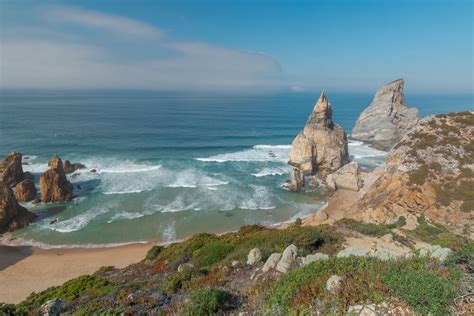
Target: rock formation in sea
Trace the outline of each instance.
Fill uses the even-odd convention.
[[[327,175],[334,172],[349,161],[347,138],[346,134],[341,126],[333,122],[332,117],[332,107],[324,92],[322,92],[314,107],[312,112],[303,130],[296,137],[292,143],[289,163],[300,172],[292,171],[292,176],[290,189],[296,190],[301,188],[304,183],[304,175],[317,175],[323,180]]]
[[[16,198],[19,202],[28,202],[34,200],[36,196],[37,191],[34,182],[30,179],[25,179],[17,184],[15,187],[14,193]]]
[[[408,108],[405,102],[404,90],[404,79],[399,79],[385,85],[378,90],[371,103],[360,115],[351,133],[351,138],[369,143],[376,149],[388,151],[411,129],[415,126],[419,119],[418,110],[415,108]]]
[[[5,156],[3,160],[0,164],[0,173],[1,177],[0,181],[7,185],[11,187],[15,185],[24,179],[24,173],[22,167],[22,157],[21,153],[16,152],[12,152]]]
[[[438,115],[421,120],[388,154],[385,167],[375,170],[367,176],[375,176],[373,182],[362,190],[366,192],[353,209],[354,218],[367,222],[395,222],[401,215],[408,217],[412,214],[422,215],[431,220],[448,227],[451,231],[462,234],[474,236],[474,224],[472,215],[474,210],[474,112],[462,112]]]
[[[0,180],[0,233],[2,233],[27,226],[28,224],[32,222],[36,215],[30,212],[25,208],[19,205],[11,188]]]
[[[78,163],[72,163],[68,160],[64,160],[66,161],[63,161],[63,167],[66,174],[72,173],[77,170],[80,169],[84,169],[86,166],[84,164]]]
[[[41,197],[42,201],[46,203],[51,202],[58,202],[69,201],[74,197],[73,192],[73,186],[67,179],[66,174],[64,170],[63,163],[59,156],[55,155],[52,159],[48,164],[50,167],[40,178],[40,185]]]

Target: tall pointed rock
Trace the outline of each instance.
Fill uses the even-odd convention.
[[[389,150],[399,141],[400,141],[407,132],[416,125],[419,120],[418,112],[416,108],[408,108],[405,102],[404,87],[404,79],[399,79],[385,85],[378,90],[371,103],[360,115],[351,133],[351,138],[371,144],[374,148],[382,150]]]
[[[332,116],[332,106],[324,92],[322,92],[313,109],[303,130],[296,137],[293,141],[290,154],[289,164],[297,169],[305,175],[317,175],[324,179],[326,175],[334,172],[349,161],[348,152],[347,138],[346,134],[341,126],[333,123]],[[298,182],[292,179],[291,189],[296,190],[300,189],[304,180]]]

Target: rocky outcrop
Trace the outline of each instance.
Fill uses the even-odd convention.
[[[342,127],[334,123],[332,119],[332,107],[329,101],[323,92],[316,103],[312,112],[303,130],[296,137],[292,143],[289,164],[301,172],[292,172],[292,183],[291,188],[300,189],[301,183],[305,183],[300,174],[307,175],[317,175],[323,179],[329,174],[334,172],[349,161],[346,135]]]
[[[372,145],[376,149],[388,151],[411,129],[417,124],[419,117],[418,112],[416,108],[408,108],[405,102],[405,98],[403,90],[404,86],[404,79],[399,79],[385,85],[377,91],[371,103],[360,115],[351,133],[351,138],[363,141]]]
[[[359,167],[357,162],[352,161],[326,177],[326,183],[329,188],[333,190],[340,189],[345,189],[354,191],[358,191],[362,186],[363,182],[361,178]]]
[[[22,157],[21,153],[16,152],[12,152],[5,156],[3,160],[0,164],[0,173],[1,177],[0,181],[7,185],[11,187],[15,185],[24,179],[24,173],[22,167]]]
[[[303,189],[305,185],[305,180],[304,175],[302,171],[296,168],[293,168],[290,174],[290,181],[289,186],[288,188],[292,191],[299,191]]]
[[[451,231],[468,236],[474,237],[472,212],[474,211],[474,131],[474,112],[464,112],[438,115],[424,119],[414,128],[389,152],[383,172],[378,171],[378,178],[367,188],[362,188],[366,193],[352,209],[356,219],[372,223],[395,222],[401,215],[412,214],[422,215],[430,220],[448,227]]]
[[[70,163],[70,161],[69,160],[65,160],[63,163],[63,168],[66,174],[72,173],[76,171],[76,170],[83,169],[86,167],[84,164],[78,163]]]
[[[287,273],[294,265],[296,260],[297,254],[297,248],[296,246],[292,244],[287,247],[283,252],[281,258],[275,268],[278,272],[285,273]]]
[[[67,179],[64,169],[62,160],[56,155],[49,163],[50,168],[40,177],[40,185],[41,197],[42,201],[46,203],[51,202],[59,202],[68,201],[73,198],[73,186]]]
[[[16,185],[14,193],[16,198],[19,202],[28,202],[34,200],[37,192],[36,188],[33,181],[30,179],[25,179]]]
[[[247,265],[253,265],[260,262],[262,258],[262,255],[259,249],[258,248],[254,248],[249,251],[249,252],[247,260]]]
[[[0,181],[0,233],[2,233],[27,226],[28,224],[32,222],[36,215],[30,212],[25,208],[19,205],[12,190],[9,186],[4,183]]]

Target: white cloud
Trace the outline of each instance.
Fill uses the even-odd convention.
[[[79,7],[63,6],[49,6],[44,9],[46,17],[54,21],[58,21],[78,24],[83,26],[99,28],[116,34],[121,36],[125,35],[132,36],[136,36],[146,38],[159,38],[164,36],[164,31],[154,26],[131,19],[119,16],[83,9]]]
[[[261,53],[249,52],[226,48],[195,41],[177,41],[163,36],[164,32],[158,28],[130,19],[72,7],[53,7],[47,12],[48,21],[53,23],[74,22],[83,27],[103,29],[117,35],[114,46],[107,46],[107,35],[93,41],[81,40],[72,42],[63,38],[49,37],[47,32],[20,37],[11,35],[7,38],[2,38],[0,42],[0,86],[6,88],[104,88],[159,89],[167,90],[178,89],[207,90],[222,89],[228,90],[243,89],[274,89],[282,85],[280,64],[272,57]],[[131,54],[126,54],[116,47],[118,37],[124,50],[132,47],[136,50]],[[76,38],[73,32],[64,28],[63,32],[69,32],[72,38]],[[142,50],[146,52],[146,58],[139,55]],[[141,42],[137,44],[137,38],[141,38]],[[133,34],[133,46],[130,41]]]

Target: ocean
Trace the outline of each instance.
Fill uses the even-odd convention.
[[[288,178],[290,169],[287,165],[291,141],[303,127],[319,93],[246,94],[130,91],[25,91],[9,90],[0,92],[0,155],[19,150],[24,156],[24,170],[32,172],[38,185],[39,175],[47,169],[47,163],[55,153],[70,161],[84,163],[88,167],[69,176],[79,197],[70,202],[62,204],[26,204],[39,218],[29,227],[15,231],[9,238],[17,243],[46,247],[63,246],[94,246],[146,241],[169,242],[201,232],[221,232],[234,230],[245,224],[271,225],[302,217],[321,208],[325,202],[325,196],[320,192],[292,193],[281,187]],[[333,119],[349,133],[361,111],[370,103],[373,95],[369,93],[332,93],[326,93],[334,109]],[[453,111],[473,110],[473,96],[462,96],[407,95],[407,104],[417,106],[422,116]],[[360,142],[350,141],[349,154],[367,169],[383,164],[385,153],[375,150]]]

